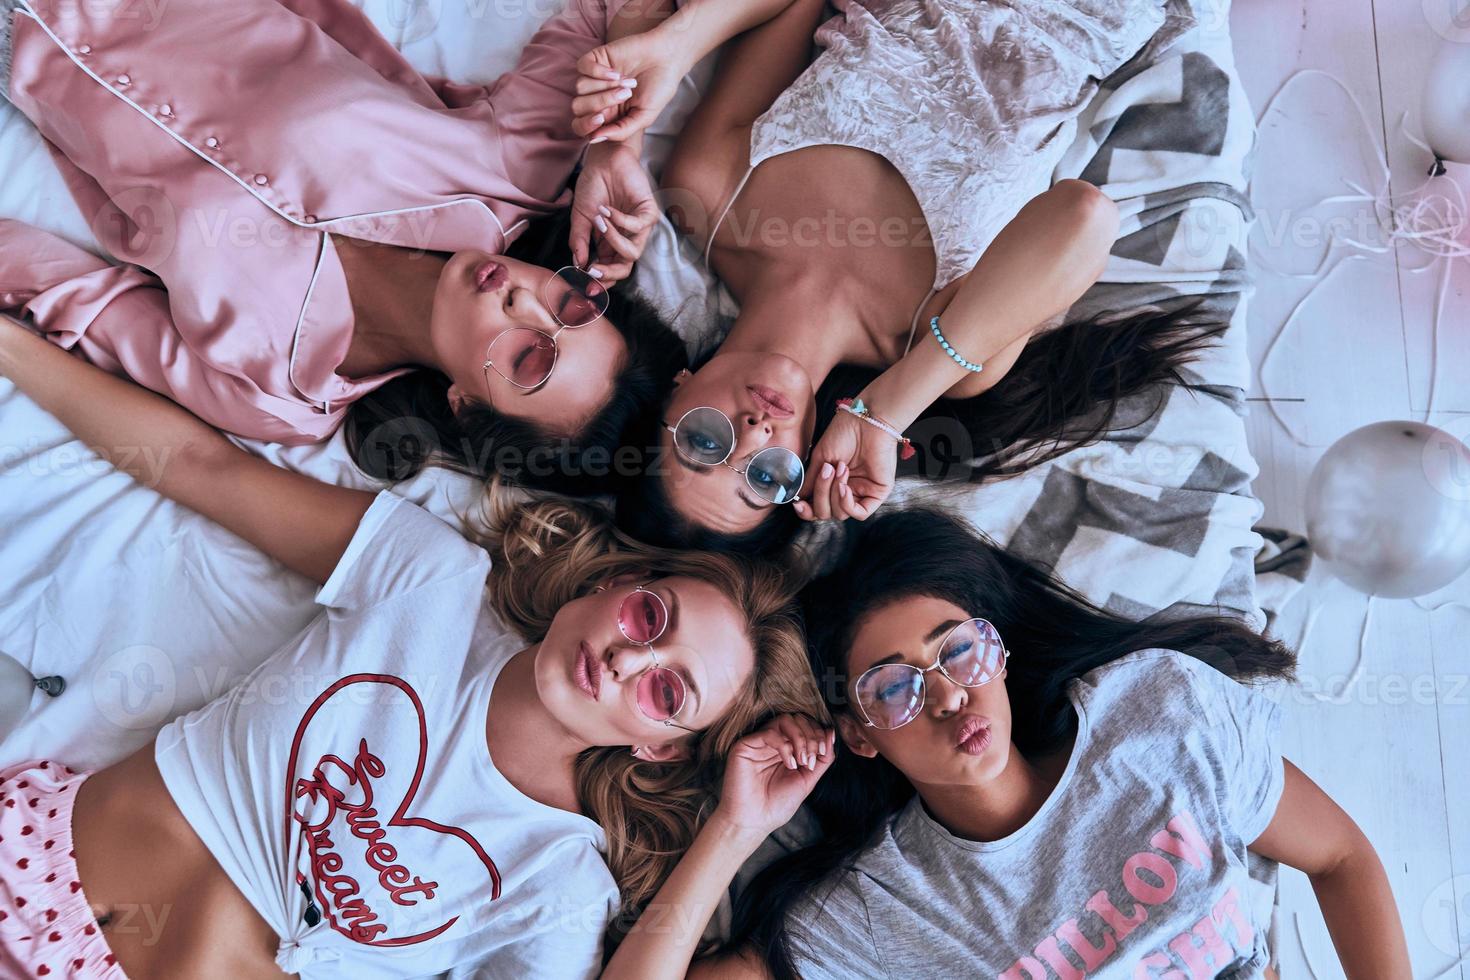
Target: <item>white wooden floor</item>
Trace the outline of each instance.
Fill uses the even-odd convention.
[[[1470,907],[1470,611],[1449,609],[1432,614],[1405,600],[1376,600],[1363,680],[1344,704],[1327,704],[1293,696],[1285,712],[1287,754],[1356,817],[1385,860],[1408,935],[1416,978],[1470,977]],[[1255,171],[1257,292],[1251,310],[1252,349],[1262,396],[1259,366],[1268,342],[1312,282],[1274,274],[1264,267],[1310,272],[1322,254],[1324,219],[1356,221],[1367,212],[1362,204],[1309,211],[1314,200],[1343,191],[1342,178],[1374,181],[1371,145],[1387,149],[1395,194],[1414,190],[1425,178],[1429,157],[1400,133],[1401,118],[1417,136],[1419,107],[1430,56],[1458,13],[1462,40],[1470,44],[1470,0],[1235,0],[1232,22],[1239,67],[1258,114],[1281,83],[1300,68],[1324,69],[1339,77],[1363,104],[1370,125],[1364,133],[1349,98],[1324,78],[1303,79],[1262,124]],[[1264,380],[1282,414],[1309,442],[1326,444],[1361,424],[1389,418],[1423,419],[1429,393],[1431,334],[1438,270],[1417,276],[1407,270],[1428,258],[1410,246],[1346,268],[1316,293]],[[1302,679],[1319,690],[1336,690],[1352,664],[1367,600],[1318,568],[1280,626],[1282,636],[1295,638],[1311,605],[1323,606],[1302,662]],[[1269,523],[1303,531],[1303,490],[1321,449],[1300,448],[1257,402],[1250,435],[1262,472],[1256,484]],[[1470,259],[1456,267],[1444,317],[1436,414],[1430,421],[1466,439],[1470,431]],[[1284,870],[1280,951],[1284,978],[1342,976],[1305,876]],[[1470,575],[1423,601],[1470,600]],[[1470,192],[1470,167],[1460,165],[1451,175]]]

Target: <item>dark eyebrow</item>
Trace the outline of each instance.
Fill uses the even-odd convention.
[[[964,621],[952,619],[942,622],[935,627],[925,636],[923,641],[926,646],[942,636]],[[870,665],[870,668],[902,661],[904,655],[900,652],[894,652]]]
[[[926,645],[934,641],[960,624],[963,620],[952,619],[941,623],[933,629],[925,636],[924,641]]]
[[[679,673],[687,684],[697,703],[694,711],[690,711],[690,717],[702,708],[703,702],[702,692],[693,677],[693,672],[686,668]],[[680,604],[677,592],[670,587],[666,587],[669,598],[670,627],[677,623]]]
[[[714,472],[715,466],[701,466],[688,460],[675,449],[672,454],[683,467],[693,472],[703,474],[710,474]],[[737,486],[736,493],[737,498],[748,507],[754,510],[764,510],[766,505],[748,498]]]

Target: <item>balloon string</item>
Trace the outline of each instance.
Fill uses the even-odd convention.
[[[1432,976],[1429,980],[1444,980],[1451,972],[1456,970],[1470,959],[1470,953],[1462,953],[1454,961],[1437,973]]]
[[[1252,241],[1251,249],[1260,267],[1285,278],[1316,280],[1290,312],[1269,343],[1259,371],[1260,388],[1273,419],[1295,444],[1304,448],[1319,448],[1327,444],[1310,442],[1281,416],[1267,384],[1268,366],[1302,310],[1344,263],[1395,252],[1400,243],[1409,242],[1431,256],[1422,266],[1399,266],[1406,273],[1419,274],[1437,265],[1441,267],[1432,328],[1429,391],[1424,418],[1427,423],[1435,411],[1438,388],[1440,340],[1453,260],[1470,258],[1470,243],[1460,237],[1470,223],[1470,210],[1463,187],[1446,176],[1431,177],[1413,191],[1398,195],[1392,194],[1392,175],[1385,152],[1372,137],[1372,128],[1361,100],[1338,76],[1320,69],[1302,69],[1289,76],[1272,95],[1257,120],[1258,128],[1275,109],[1287,90],[1305,76],[1322,76],[1342,90],[1353,105],[1380,176],[1379,188],[1371,191],[1345,178],[1341,181],[1354,193],[1326,196],[1305,209],[1309,212],[1329,204],[1370,203],[1385,243],[1365,242],[1330,228],[1327,247],[1311,272],[1295,273],[1275,268]],[[1399,120],[1400,135],[1431,154],[1427,144],[1407,131],[1407,112]],[[1340,244],[1358,250],[1327,266]],[[1436,181],[1447,184],[1454,196],[1429,191]],[[1253,180],[1250,189],[1253,207],[1257,185]]]
[[[1299,949],[1301,953],[1303,961],[1312,980],[1318,980],[1320,975],[1315,968],[1302,930],[1300,913],[1293,913],[1292,917]]]
[[[1447,600],[1435,606],[1431,606],[1424,604],[1420,598],[1416,597],[1412,600],[1416,606],[1432,614],[1448,608],[1458,608],[1470,610],[1470,602],[1458,600]]]
[[[1359,681],[1366,662],[1365,647],[1373,616],[1375,596],[1370,594],[1368,600],[1357,643],[1357,657],[1351,672],[1336,694],[1327,694],[1320,692],[1308,692],[1313,699],[1319,702],[1337,704],[1346,703],[1347,697]],[[1298,661],[1305,660],[1307,646],[1319,616],[1327,603],[1317,602],[1310,607],[1296,646]],[[1470,609],[1470,602],[1458,600],[1447,600],[1433,606],[1426,605],[1419,597],[1412,599],[1414,605],[1433,614],[1445,609]]]
[[[1365,646],[1373,615],[1375,596],[1369,594],[1357,644],[1357,657],[1350,673],[1336,694],[1328,694],[1321,692],[1307,692],[1317,702],[1340,704],[1347,703],[1349,696],[1359,681],[1366,663],[1366,655]],[[1301,642],[1305,644],[1306,634],[1315,621],[1315,614],[1310,617]],[[1298,655],[1300,660],[1302,651],[1299,647]],[[1316,611],[1320,611],[1320,604]]]

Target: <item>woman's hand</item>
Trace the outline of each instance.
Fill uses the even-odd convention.
[[[630,140],[647,128],[670,102],[680,81],[693,65],[687,58],[687,44],[665,25],[658,28],[612,41],[591,50],[578,61],[577,96],[572,100],[573,132],[594,142]]]
[[[720,802],[712,818],[747,839],[762,839],[789,821],[835,757],[832,730],[823,728],[804,716],[782,715],[760,730],[739,740],[728,756]]]
[[[795,506],[798,516],[805,520],[867,519],[885,501],[893,489],[900,445],[892,436],[844,411],[838,411],[812,452],[809,462],[809,482]]]
[[[648,176],[635,152],[626,145],[610,143],[590,148],[574,191],[569,244],[576,264],[609,285],[627,278],[643,250],[659,212]]]

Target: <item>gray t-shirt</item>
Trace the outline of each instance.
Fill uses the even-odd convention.
[[[1261,977],[1269,959],[1270,902],[1255,901],[1245,848],[1264,832],[1275,812],[1285,785],[1277,705],[1199,661],[1173,651],[1147,650],[1128,655],[1075,681],[1069,692],[1080,721],[1065,773],[1038,813],[1021,829],[1003,840],[981,842],[957,838],[930,817],[917,797],[893,819],[874,847],[857,858],[853,869],[816,888],[787,918],[798,969],[804,978],[1002,978],[1006,980],[1159,977]]]

